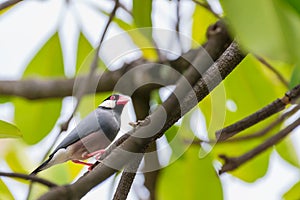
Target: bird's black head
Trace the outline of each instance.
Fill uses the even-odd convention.
[[[99,108],[110,109],[114,110],[119,113],[121,114],[122,111],[127,102],[130,100],[128,97],[121,95],[117,94],[113,94],[104,100],[99,106]]]

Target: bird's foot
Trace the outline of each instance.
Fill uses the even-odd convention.
[[[147,117],[143,120],[138,120],[135,122],[129,122],[129,125],[133,127],[134,128],[136,128],[138,126],[145,126],[149,124],[150,123],[150,119],[151,118]]]
[[[101,154],[105,153],[105,149],[103,149],[87,154],[88,157],[95,157],[96,160],[100,160],[98,159],[103,155]]]
[[[85,165],[90,167],[93,166],[93,165],[94,164],[85,162],[78,160],[72,160],[73,163]]]

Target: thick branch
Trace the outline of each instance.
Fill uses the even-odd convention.
[[[151,142],[163,135],[163,133],[175,123],[183,115],[191,109],[198,103],[194,101],[195,96],[189,93],[183,101],[181,106],[183,110],[178,107],[172,108],[173,112],[165,109],[169,108],[168,104],[174,100],[168,100],[148,117],[148,123],[143,123],[135,129],[129,132],[130,136],[122,143],[119,148],[114,149],[104,160],[85,176],[81,178],[71,185],[68,186],[55,188],[44,195],[39,199],[64,199],[64,195],[72,193],[74,198],[79,198],[85,195],[92,188],[103,181],[127,163],[133,158],[133,153],[129,152],[143,152],[144,148]],[[207,90],[207,84],[215,88],[241,61],[244,57],[238,49],[237,45],[234,42],[213,66],[209,68],[193,89],[193,92],[196,93],[198,101],[202,100],[205,96],[209,94],[209,90]],[[169,112],[174,114],[168,116],[165,123],[161,116],[165,116],[165,112]]]
[[[52,187],[57,187],[57,185],[56,184],[44,179],[34,176],[32,176],[24,174],[16,173],[0,172],[0,176],[12,177],[13,178],[18,178],[26,180],[30,180],[34,182],[37,182],[51,188]]]
[[[87,78],[87,75],[82,75],[75,78],[66,78],[58,77],[50,79],[40,78],[35,78],[19,80],[0,80],[0,96],[19,96],[31,100],[49,98],[62,98],[68,96],[73,96],[78,87],[84,83]],[[178,78],[178,74],[174,73],[175,70],[167,72],[158,70],[157,63],[148,63],[146,60],[138,59],[126,65],[115,71],[106,71],[100,74],[96,74],[90,78],[90,87],[84,92],[87,94],[110,91],[112,91],[120,78],[127,72],[135,67],[135,74],[137,74],[145,80],[153,80],[154,83],[157,82],[167,85],[174,84]],[[189,52],[176,60],[170,61],[169,64],[180,72],[184,71],[187,67],[189,63],[185,60],[189,60],[195,57],[197,52],[201,50],[201,48]],[[138,77],[127,78],[132,81],[127,85],[133,86],[138,84]],[[147,64],[152,65],[146,69],[142,68],[136,68],[138,65]],[[120,92],[127,92],[125,91],[117,91]]]
[[[259,154],[263,152],[269,148],[270,147],[276,144],[289,134],[293,130],[300,125],[300,118],[298,118],[298,119],[288,126],[258,146],[252,150],[239,157],[235,157],[231,158],[224,155],[220,155],[221,158],[225,160],[225,164],[223,165],[221,171],[220,169],[219,174],[221,174],[227,171],[231,171],[235,169],[246,162],[250,160]]]

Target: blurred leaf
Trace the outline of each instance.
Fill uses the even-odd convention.
[[[283,85],[278,79],[274,78],[275,75],[267,69],[252,56],[248,55],[224,82],[224,84],[226,91],[226,99],[230,100],[236,105],[237,111],[231,110],[227,107],[225,113],[222,113],[222,109],[218,114],[217,108],[213,119],[211,109],[218,106],[214,105],[223,97],[215,94],[216,102],[205,100],[199,104],[208,124],[215,119],[219,121],[225,121],[224,127],[237,121],[255,112],[284,94],[286,90]],[[231,173],[245,181],[252,182],[265,175],[268,168],[270,149],[254,159],[246,163],[236,170]],[[278,131],[279,126],[266,136],[241,142],[217,144],[213,149],[213,153],[217,159],[219,154],[224,154],[228,156],[239,156],[255,147],[262,142],[265,138]],[[276,116],[276,115],[240,133],[239,135],[245,135],[254,133],[268,125]],[[212,95],[217,91],[213,91]],[[221,118],[225,116],[225,120]]]
[[[289,136],[275,146],[277,151],[281,157],[292,165],[298,168],[300,168],[300,164],[299,157],[293,143],[292,139]]]
[[[5,156],[5,160],[6,162],[13,172],[28,174],[28,172],[26,169],[26,161],[28,161],[28,160],[25,153],[24,154],[25,148],[19,143],[21,142],[17,142],[10,146],[10,147],[6,152]],[[15,179],[22,182],[24,182],[24,180],[22,179]],[[27,182],[26,180],[25,182]]]
[[[151,17],[152,11],[152,0],[142,0],[144,1],[138,0],[133,0],[133,4],[132,13],[134,21],[134,23],[137,28],[142,28],[134,30],[137,31],[144,35],[149,41],[152,41],[152,28],[147,29],[143,29],[143,28],[148,27],[152,27],[152,21]]]
[[[290,90],[291,89],[297,85],[300,84],[300,66],[298,63],[294,68],[294,70],[293,70],[289,85]]]
[[[81,101],[79,106],[78,110],[80,113],[81,118],[83,118],[88,115],[88,114],[99,106],[102,101],[106,99],[110,94],[111,96],[111,92],[102,92],[104,93],[99,93],[95,94],[85,95]]]
[[[226,92],[224,86],[222,84],[218,86],[204,99],[199,104],[201,111],[204,115],[206,120],[206,125],[209,139],[216,139],[215,136],[215,132],[223,127],[224,127],[225,119],[227,111],[226,110]]]
[[[188,149],[195,137],[195,134],[191,128],[191,119],[194,112],[197,108],[196,108],[187,113],[182,119],[181,124],[180,126],[174,125],[165,133],[168,142],[172,150],[172,155],[170,161],[171,162],[172,162],[180,158],[184,152]]]
[[[29,144],[35,144],[41,140],[51,131],[60,115],[60,111],[62,106],[62,101],[57,99],[47,99],[31,101],[18,98],[14,99],[15,111],[15,121],[18,126],[22,132],[24,141]]]
[[[56,76],[63,76],[64,74],[64,68],[62,51],[59,39],[59,36],[57,32],[41,47],[41,48],[37,53],[32,59],[28,65],[23,75],[24,79],[25,78],[33,76],[43,76],[47,77]]]
[[[6,200],[14,200],[14,198],[12,194],[4,182],[0,179],[0,195],[1,199]]]
[[[0,138],[17,138],[22,137],[22,135],[19,129],[14,125],[4,121],[0,120]]]
[[[295,12],[285,0],[248,0],[244,1],[226,0],[222,0],[221,2],[230,26],[237,37],[239,42],[247,51],[254,52],[259,55],[263,55],[275,59],[279,59],[291,62],[297,61],[300,53],[300,48],[298,44],[300,43],[300,21],[299,15]]]
[[[172,126],[172,127],[168,129],[165,133],[166,138],[172,150],[172,155],[171,160],[177,159],[181,156],[184,151],[184,143],[183,138],[180,134],[179,129],[179,127],[175,125]]]
[[[34,144],[38,142],[46,136],[52,129],[58,117],[59,117],[62,103],[61,100],[55,99],[50,99],[31,101],[20,99],[19,98],[14,100],[15,110],[15,121],[16,123],[22,131],[24,136],[24,141],[30,144]],[[56,31],[55,33],[41,48],[33,58],[28,65],[23,75],[24,78],[35,76],[51,77],[56,76],[64,76],[64,69],[62,51],[59,39],[59,35]]]
[[[115,17],[113,20],[114,22],[130,36],[132,40],[140,49],[143,52],[143,56],[148,59],[151,60],[157,60],[158,58],[157,53],[154,46],[152,42],[152,38],[148,36],[153,33],[151,28],[144,28],[136,29],[138,28],[134,25],[129,24],[122,20],[122,19]]]
[[[295,9],[298,13],[299,15],[300,13],[300,1],[298,0],[286,0],[287,3]]]
[[[272,152],[272,148],[269,148],[269,149],[260,154],[247,162],[240,166],[235,170],[230,172],[229,173],[236,177],[237,177],[247,182],[254,182],[258,179],[262,177],[267,173],[268,169],[270,156]],[[229,155],[232,157],[237,157],[249,151],[261,143],[262,142],[254,141],[247,141],[243,142],[238,142],[225,144],[217,144],[214,149],[214,153],[217,155],[224,154],[228,156]]]
[[[182,158],[177,160],[176,162],[161,170],[161,174],[158,180],[158,195],[159,199],[165,200],[182,199],[212,199],[214,200],[223,199],[221,183],[218,177],[212,164],[212,159],[209,155],[202,159],[198,159],[198,154],[199,148],[191,147],[185,153]]]
[[[206,33],[207,29],[209,26],[217,21],[217,18],[209,11],[201,6],[199,6],[195,5],[195,7],[193,17],[192,34],[192,38],[197,41],[198,44],[203,44],[206,40]]]
[[[133,0],[133,6],[132,11],[133,17],[136,27],[140,28],[147,27],[152,27],[152,21],[151,17],[152,11],[152,0],[142,0],[144,1],[137,0]]]
[[[70,161],[62,164],[56,165],[50,168],[39,173],[39,176],[43,178],[59,185],[69,184],[75,180],[75,179],[79,174],[83,168],[83,165],[75,164]],[[34,200],[36,199],[46,192],[50,189],[40,184],[34,184],[33,187],[30,199]]]
[[[93,47],[92,46],[82,32],[81,31],[78,40],[77,52],[76,67],[76,72],[80,71],[79,70],[79,69],[89,54],[93,51]]]
[[[0,96],[0,103],[5,103],[11,100],[11,98],[7,96]]]
[[[297,182],[294,186],[289,189],[289,191],[288,191],[283,195],[283,199],[286,200],[296,200],[300,199],[300,195],[299,190],[300,192],[300,182]]]

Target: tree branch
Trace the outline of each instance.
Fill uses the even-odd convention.
[[[289,111],[283,114],[267,126],[263,129],[255,133],[249,134],[249,133],[243,136],[236,137],[227,139],[228,140],[206,140],[196,139],[192,141],[188,140],[188,139],[184,141],[188,144],[193,144],[198,145],[201,143],[205,143],[212,144],[221,143],[236,142],[243,141],[251,139],[253,139],[264,136],[265,135],[275,127],[281,123],[286,119],[296,113],[300,108],[300,106],[298,105],[297,105]]]
[[[45,179],[40,178],[38,177],[25,174],[16,173],[0,172],[0,176],[10,177],[14,178],[18,178],[26,180],[30,180],[34,182],[37,182],[46,186],[50,188],[56,187],[59,185],[56,185],[56,184],[49,181]]]
[[[135,129],[129,132],[124,142],[120,144],[119,148],[116,148],[107,155],[93,170],[83,177],[79,179],[74,183],[68,186],[64,186],[55,188],[44,195],[39,199],[64,199],[64,195],[71,194],[75,196],[72,198],[79,198],[83,196],[92,188],[113,174],[117,170],[133,158],[132,152],[142,152],[149,143],[162,136],[164,132],[174,124],[183,115],[190,110],[196,105],[194,93],[199,101],[209,94],[209,90],[207,88],[207,84],[212,88],[216,87],[241,61],[244,57],[239,50],[236,43],[233,43],[224,53],[213,66],[208,69],[207,71],[194,87],[193,90],[186,95],[181,105],[182,110],[178,107],[172,107],[170,111],[170,104],[172,104],[174,100],[172,96],[167,100],[150,115],[149,114],[147,122],[143,123]],[[165,116],[165,112],[173,114],[167,116],[166,123],[162,117]],[[121,137],[120,139],[125,139]]]
[[[0,4],[0,10],[2,10],[14,5],[22,1],[23,0],[8,0]]]
[[[39,78],[19,80],[0,80],[0,96],[17,96],[32,100],[48,98],[62,98],[68,96],[73,96],[77,86],[82,85],[87,78],[87,75],[83,75],[75,78],[59,78],[59,77],[51,79]],[[153,80],[153,82],[160,82],[165,85],[174,84],[178,78],[178,74],[175,74],[174,71],[157,71],[157,63],[149,63],[145,59],[140,58],[128,64],[126,64],[120,69],[113,71],[106,71],[100,74],[93,75],[90,79],[90,84],[94,87],[90,87],[84,92],[87,94],[112,91],[120,78],[127,72],[132,69],[146,80]],[[179,72],[183,72],[188,67],[189,63],[188,61],[193,59],[202,48],[198,48],[190,51],[179,58],[162,64],[166,64],[170,65]],[[137,67],[137,66],[147,63],[151,66],[146,69]],[[130,85],[136,85],[137,83],[136,77],[132,77]],[[74,85],[75,81],[77,85]]]
[[[228,157],[224,155],[220,155],[220,159],[221,157],[225,162],[225,164],[224,164],[219,172],[219,174],[221,174],[225,172],[234,170],[235,169],[246,162],[250,160],[259,154],[263,152],[280,141],[285,137],[292,131],[297,127],[300,125],[300,118],[298,118],[298,119],[275,135],[271,137],[263,143],[258,146],[252,150],[239,157]]]
[[[264,107],[256,112],[239,121],[220,130],[216,132],[216,137],[217,137],[219,141],[223,141],[250,127],[263,120],[283,110],[288,104],[292,103],[298,99],[300,95],[300,85],[298,85],[284,95],[281,99],[277,99],[268,105]]]

